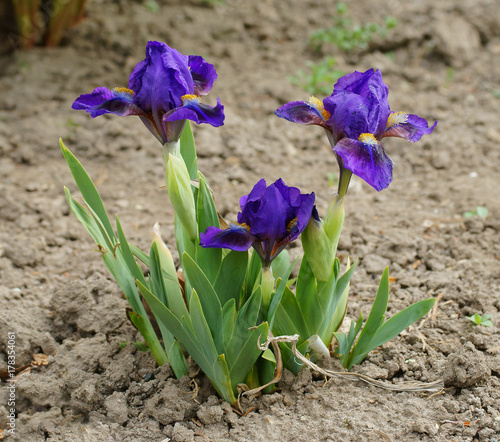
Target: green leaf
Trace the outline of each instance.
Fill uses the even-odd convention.
[[[402,331],[425,315],[431,309],[435,302],[435,299],[425,299],[409,306],[389,319],[377,330],[369,344],[363,346],[363,350],[362,350],[356,346],[354,349],[354,353],[352,359],[351,366],[358,363],[372,350],[391,340],[401,333]]]
[[[144,338],[155,360],[158,364],[160,366],[166,363],[168,359],[166,354],[161,345],[154,331],[148,318],[143,316],[139,315],[132,311],[129,311],[129,316],[134,325]]]
[[[274,323],[273,332],[275,336],[282,335],[288,335],[299,334],[300,336],[299,343],[303,342],[313,334],[310,329],[308,324],[305,320],[301,309],[293,292],[287,287],[285,287],[280,304],[278,306],[274,318]]]
[[[338,343],[338,347],[335,352],[340,356],[340,361],[343,366],[346,367],[347,359],[349,357],[350,351],[359,332],[361,328],[363,321],[363,315],[362,310],[358,319],[354,325],[354,321],[351,321],[350,329],[347,335],[341,332],[335,332],[333,333]]]
[[[254,251],[252,251],[250,260],[248,266],[248,270],[246,276],[244,287],[244,294],[243,299],[244,301],[249,298],[254,291],[255,287],[260,283],[261,277],[262,261],[258,254]]]
[[[197,201],[197,222],[199,232],[204,232],[211,226],[219,227],[219,220],[213,199],[203,174],[199,173],[199,187]],[[205,248],[197,244],[196,247],[196,261],[207,277],[212,284],[214,283],[221,266],[222,254],[222,249],[218,248]]]
[[[272,331],[274,324],[274,320],[277,309],[281,301],[284,292],[286,287],[288,286],[287,283],[291,272],[295,266],[298,260],[298,257],[288,268],[283,274],[282,272],[282,279],[277,277],[276,284],[276,291],[270,303],[267,315],[267,322],[269,323],[269,327]]]
[[[185,163],[191,179],[193,180],[197,178],[198,174],[197,163],[197,157],[194,138],[189,120],[186,120],[184,128],[180,138],[180,151]]]
[[[183,318],[180,320],[173,315],[149,290],[140,283],[138,283],[141,292],[150,306],[154,314],[179,341],[194,360],[208,377],[216,390],[225,400],[234,405],[236,401],[231,385],[228,368],[223,355],[218,355],[214,350],[215,346],[213,343],[203,348],[201,343],[193,328],[188,323],[189,318]],[[197,296],[194,292],[191,298],[196,297],[192,302],[193,308],[197,310],[197,315],[202,314],[201,305]],[[211,336],[205,336],[208,340]]]
[[[247,301],[238,314],[231,336],[225,347],[225,353],[230,375],[231,383],[234,389],[245,380],[251,368],[255,363],[262,351],[257,347],[259,336],[264,342],[268,335],[268,323],[261,323],[256,329],[248,330],[255,326],[262,301],[262,297],[259,290]]]
[[[221,265],[220,270],[214,285],[214,289],[222,305],[225,305],[230,299],[234,299],[237,306],[239,303],[241,290],[246,276],[248,261],[248,252],[230,251],[224,258]]]
[[[347,306],[347,302],[350,280],[351,279],[357,264],[356,260],[337,281],[332,278],[332,282],[328,281],[318,296],[319,300],[319,309],[323,314],[323,318],[321,322],[318,326],[316,332],[327,346],[330,344],[333,335],[333,331],[340,326]],[[334,262],[339,262],[336,258]]]
[[[289,252],[285,249],[272,261],[271,265],[272,273],[275,279],[282,278],[280,279],[285,279],[284,275],[286,274],[290,265],[290,257]]]
[[[387,267],[386,267],[381,278],[376,297],[367,320],[361,332],[360,336],[353,349],[350,359],[362,354],[365,355],[371,350],[371,342],[374,338],[375,334],[384,321],[386,312],[389,294],[389,272]]]
[[[485,207],[481,206],[477,206],[476,208],[476,212],[478,216],[484,219],[486,219],[486,218],[488,214],[488,209]]]
[[[104,227],[108,236],[111,240],[115,240],[115,236],[110,222],[101,199],[91,179],[79,161],[65,145],[60,138],[60,147],[77,185],[84,199],[88,205],[96,215]]]
[[[219,354],[223,352],[222,339],[222,308],[219,299],[207,277],[196,263],[188,254],[184,253],[182,256],[183,269],[185,274],[185,279],[188,280],[192,288],[196,291],[199,296],[203,309],[206,318],[216,346]]]
[[[170,252],[159,236],[154,232],[154,239],[151,250],[152,252],[150,262],[151,275],[157,279],[161,277],[161,282],[158,282],[165,292],[165,304],[179,319],[185,316],[189,316],[177,275],[176,269]]]
[[[119,242],[123,257],[126,264],[134,279],[141,281],[142,283],[146,285],[146,281],[142,271],[140,267],[135,260],[133,255],[129,244],[127,241],[118,218],[116,215],[116,223],[118,235]]]

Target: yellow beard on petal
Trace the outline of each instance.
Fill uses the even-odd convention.
[[[123,87],[115,87],[113,90],[113,92],[118,93],[125,93],[130,95],[134,95],[134,91],[130,89]]]
[[[308,100],[309,105],[314,108],[320,112],[324,120],[327,121],[330,117],[331,114],[325,109],[324,108],[323,102],[317,98],[313,96],[310,96]]]
[[[397,125],[406,123],[408,119],[408,114],[405,113],[401,111],[399,112],[394,112],[390,114],[389,115],[387,123],[387,129]]]
[[[363,134],[359,135],[358,139],[361,143],[371,145],[376,145],[378,142],[374,135],[370,133],[361,133]]]
[[[192,94],[186,94],[188,95],[183,95],[181,98],[183,103],[185,103],[187,101],[191,101],[200,102],[200,97],[196,95]]]

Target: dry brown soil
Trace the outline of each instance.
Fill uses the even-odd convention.
[[[132,343],[141,339],[125,316],[126,305],[87,233],[68,210],[62,186],[77,191],[57,144],[61,136],[94,178],[110,213],[117,213],[131,242],[147,251],[153,224],[160,221],[166,241],[173,247],[172,210],[164,186],[164,170],[160,148],[138,119],[107,116],[92,120],[87,114],[69,109],[74,98],[99,86],[126,86],[130,71],[142,57],[147,40],[162,40],[186,54],[199,54],[215,65],[219,76],[209,101],[219,97],[225,106],[226,124],[218,129],[207,126],[195,128],[200,166],[215,192],[219,211],[228,219],[235,219],[238,200],[261,176],[272,182],[279,177],[306,192],[315,191],[319,210],[323,214],[333,191],[328,182],[338,169],[323,132],[317,127],[301,127],[276,118],[272,112],[284,102],[307,98],[307,93],[289,83],[288,77],[316,56],[307,44],[311,31],[329,26],[334,3],[326,0],[228,0],[214,7],[196,1],[158,0],[159,12],[150,12],[141,1],[89,0],[87,19],[69,33],[63,45],[54,49],[38,48],[0,56],[0,372],[6,370],[8,332],[16,332],[16,366],[28,365],[36,352],[50,356],[47,363],[18,378],[16,393],[16,436],[7,437],[7,389],[0,394],[0,426],[7,440],[32,441],[324,441],[500,441],[500,122],[500,9],[496,0],[425,0],[409,2],[356,0],[348,3],[356,22],[382,21],[386,15],[396,16],[399,25],[384,38],[378,36],[367,49],[344,55],[335,48],[326,49],[344,72],[380,68],[390,88],[390,107],[440,121],[434,133],[414,145],[395,138],[384,143],[395,164],[394,182],[380,194],[359,180],[353,181],[346,205],[347,217],[339,252],[341,257],[361,258],[352,283],[348,316],[368,312],[383,268],[389,264],[392,278],[389,316],[420,299],[441,295],[435,317],[419,322],[372,354],[355,370],[388,382],[444,380],[446,388],[438,394],[389,392],[357,382],[323,379],[305,370],[296,378],[286,373],[277,392],[242,404],[249,413],[243,418],[220,400],[202,373],[176,381],[169,367],[157,368],[149,353],[138,351]],[[494,327],[473,327],[465,315],[491,314]],[[488,217],[463,218],[463,213],[479,205],[488,208]],[[299,253],[299,243],[291,249],[292,257]]]

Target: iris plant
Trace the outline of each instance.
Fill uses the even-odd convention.
[[[417,115],[391,111],[388,101],[388,86],[383,82],[381,72],[371,69],[363,73],[356,71],[339,79],[335,85],[332,94],[322,101],[313,96],[307,101],[299,101],[289,102],[275,111],[277,116],[299,124],[320,126],[324,128],[338,161],[341,172],[339,187],[339,196],[344,196],[352,173],[358,176],[378,191],[386,189],[392,180],[393,162],[386,154],[380,140],[385,137],[400,137],[415,143],[425,134],[431,134],[437,123],[429,127],[426,121]]]
[[[214,67],[199,56],[185,56],[163,43],[149,42],[146,49],[146,58],[137,65],[130,76],[128,88],[97,88],[90,94],[81,95],[73,104],[73,109],[85,109],[93,118],[106,113],[138,116],[163,145],[168,193],[175,212],[175,240],[182,270],[178,271],[169,249],[155,227],[149,254],[129,244],[117,217],[115,232],[94,184],[76,157],[61,143],[62,150],[85,202],[81,204],[65,189],[69,206],[97,243],[104,262],[117,281],[131,306],[129,317],[142,335],[159,365],[169,361],[177,378],[188,374],[186,351],[206,374],[219,394],[236,407],[241,389],[253,394],[262,390],[271,391],[284,366],[296,374],[311,360],[330,355],[329,348],[335,335],[337,345],[334,351],[346,369],[358,363],[374,348],[388,341],[429,311],[435,300],[421,300],[385,321],[385,314],[389,292],[388,270],[384,272],[372,310],[362,330],[363,316],[359,318],[346,334],[339,332],[347,307],[350,280],[356,265],[348,261],[344,271],[335,255],[344,217],[343,199],[353,172],[379,191],[387,187],[392,179],[392,164],[379,141],[385,136],[398,136],[413,142],[435,129],[418,116],[391,111],[387,100],[388,90],[379,71],[356,72],[338,80],[331,95],[322,102],[314,97],[305,102],[288,103],[276,111],[278,116],[302,124],[317,124],[325,129],[341,168],[339,195],[331,203],[324,221],[320,219],[315,207],[315,193],[303,194],[297,187],[289,187],[280,179],[268,186],[263,178],[241,199],[237,222],[227,225],[219,216],[206,178],[198,171],[195,144],[188,120],[220,127],[224,119],[223,108],[219,101],[212,107],[201,103],[201,97],[209,92],[217,76]],[[296,279],[289,279],[294,266],[284,248],[301,234],[304,253]],[[273,351],[262,347],[261,342],[274,336]],[[150,268],[147,277],[137,259]],[[153,326],[152,315],[158,325],[159,335]],[[225,254],[220,248],[232,249]]]
[[[266,181],[262,178],[253,188],[249,195],[243,196],[240,200],[241,212],[237,215],[238,223],[232,223],[226,228],[209,227],[206,232],[200,234],[200,244],[204,247],[226,248],[237,251],[246,251],[252,246],[263,261],[263,266],[268,267],[273,259],[284,249],[286,245],[295,240],[306,227],[313,211],[315,197],[314,193],[308,194],[302,194],[298,188],[286,186],[281,178],[266,188]]]
[[[146,58],[137,64],[130,76],[128,88],[118,87],[111,90],[104,87],[99,87],[89,94],[80,95],[73,104],[72,109],[85,110],[94,118],[106,113],[113,113],[121,116],[138,115],[145,125],[162,144],[178,142],[186,120],[191,120],[197,123],[207,123],[217,127],[223,125],[224,120],[223,107],[218,98],[216,107],[201,103],[201,97],[209,93],[217,76],[214,67],[199,56],[186,56],[162,42],[149,41],[146,48]]]

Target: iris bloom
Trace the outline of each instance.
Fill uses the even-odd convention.
[[[224,121],[223,107],[217,98],[217,105],[212,107],[201,103],[201,96],[208,94],[217,76],[214,67],[199,56],[185,56],[164,43],[149,41],[146,48],[146,58],[137,64],[130,76],[128,88],[118,87],[111,90],[104,87],[96,88],[92,93],[79,96],[73,104],[72,109],[86,110],[93,118],[109,112],[122,116],[137,115],[162,144],[178,142],[186,119],[201,123],[208,123],[214,126],[221,126]]]
[[[341,176],[345,169],[360,177],[378,191],[385,189],[392,180],[393,162],[386,154],[380,140],[385,137],[400,137],[412,142],[418,141],[425,134],[432,133],[437,123],[429,127],[426,120],[415,115],[391,111],[388,102],[388,86],[383,82],[381,72],[371,69],[363,73],[356,71],[339,79],[335,85],[332,94],[322,101],[312,96],[308,101],[289,102],[275,111],[276,115],[293,122],[305,125],[316,125],[324,127],[341,169]]]
[[[302,194],[298,188],[286,186],[280,178],[267,188],[265,180],[261,179],[254,187],[249,195],[243,196],[240,200],[241,211],[238,215],[238,221],[225,228],[209,227],[206,232],[200,234],[200,245],[204,247],[227,248],[237,251],[247,251],[252,245],[262,260],[265,268],[269,267],[271,262],[285,247],[289,243],[296,239],[308,224],[313,210],[315,197],[314,193],[308,194]]]

